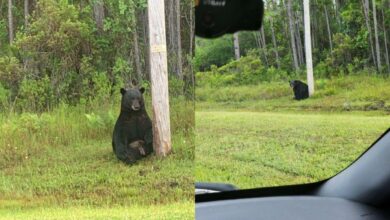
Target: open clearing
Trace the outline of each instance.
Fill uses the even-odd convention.
[[[196,111],[196,181],[231,183],[241,188],[248,188],[305,183],[321,180],[333,176],[346,167],[368,148],[390,126],[390,117],[382,114],[350,113],[298,112],[300,111],[274,113],[241,111],[237,109],[233,111]]]
[[[47,149],[39,156],[28,158],[21,164],[12,167],[0,169],[0,219],[193,219],[194,214],[193,191],[193,174],[187,171],[192,169],[192,160],[183,139],[176,135],[175,141],[176,151],[167,159],[161,160],[153,156],[130,167],[123,164],[116,159],[112,153],[111,145],[107,142],[84,145],[78,145],[70,147],[58,147],[54,149]],[[85,151],[90,152],[88,156]]]

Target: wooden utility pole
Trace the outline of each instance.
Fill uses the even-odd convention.
[[[311,34],[310,15],[310,5],[309,0],[304,0],[304,15],[305,35],[305,41],[306,57],[307,77],[307,81],[309,89],[309,96],[313,95],[314,93],[314,78],[313,73],[312,52]]]
[[[158,0],[148,0],[149,44],[150,57],[151,79],[152,102],[153,118],[153,133],[154,139],[153,144],[155,152],[159,156],[165,156],[171,152],[171,139],[170,124],[169,103],[168,80],[167,55],[165,19],[165,14],[164,1]]]

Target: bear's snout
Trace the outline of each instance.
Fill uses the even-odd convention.
[[[141,107],[139,101],[133,101],[131,105],[132,110],[136,111],[140,110]]]

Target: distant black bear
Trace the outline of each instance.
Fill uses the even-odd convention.
[[[153,142],[152,123],[145,109],[143,94],[145,90],[144,88],[132,88],[127,90],[122,88],[120,91],[122,95],[120,114],[116,122],[114,129],[112,142],[113,150],[118,159],[127,164],[131,164],[153,152]]]
[[[294,80],[290,81],[290,87],[293,88],[294,94],[294,98],[297,100],[301,100],[309,98],[309,92],[307,84],[306,84],[301,81],[297,80]]]

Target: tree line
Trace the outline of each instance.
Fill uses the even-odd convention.
[[[21,110],[41,111],[50,109],[62,102],[69,104],[77,104],[110,99],[113,94],[117,95],[117,91],[121,86],[125,86],[133,79],[143,82],[147,87],[150,77],[150,66],[149,61],[147,0],[26,0],[22,1],[8,0],[0,0],[0,107],[4,109],[12,107]],[[168,55],[168,72],[179,93],[183,94],[191,89],[193,80],[192,75],[191,58],[195,47],[193,34],[194,25],[192,0],[165,0]]]
[[[343,1],[337,0],[310,0],[311,41],[313,50],[314,75],[327,76],[357,72],[366,68],[373,73],[390,73],[389,52],[390,0],[347,0]],[[265,5],[265,15],[262,29],[256,32],[241,32],[232,36],[228,36],[212,41],[197,39],[196,55],[194,61],[195,67],[197,71],[207,70],[213,65],[221,66],[233,59],[255,52],[266,67],[271,67],[290,72],[302,72],[306,66],[306,58],[304,38],[304,9],[303,1],[281,0],[266,0]]]

